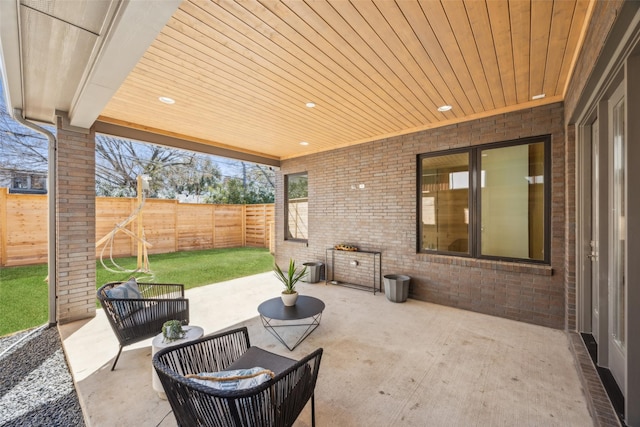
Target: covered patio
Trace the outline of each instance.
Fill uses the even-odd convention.
[[[299,358],[322,346],[324,350],[316,392],[316,420],[318,426],[486,426],[584,426],[593,424],[566,334],[557,330],[409,299],[406,303],[392,303],[383,296],[320,283],[299,285],[300,293],[322,299],[326,305],[319,327],[291,353],[262,327],[256,308],[261,302],[278,294],[281,286],[271,272],[190,290],[185,294],[191,301],[191,324],[202,326],[207,334],[239,325],[248,326],[252,344],[285,356]],[[168,401],[159,398],[151,384],[151,340],[125,348],[115,372],[109,370],[118,345],[101,309],[95,318],[59,326],[64,346],[88,426],[138,425],[143,426],[176,426]],[[310,426],[309,404],[295,425]]]
[[[338,243],[381,254],[379,273],[411,275],[410,302],[395,306],[378,297],[320,285],[308,291],[327,301],[326,319],[295,353],[320,345],[328,348],[318,393],[321,423],[360,424],[349,415],[381,417],[383,425],[433,419],[434,424],[499,424],[503,423],[582,425],[585,420],[564,419],[581,405],[577,383],[567,377],[577,365],[595,424],[640,426],[640,316],[640,263],[640,202],[632,184],[640,181],[640,122],[634,119],[640,111],[640,2],[628,0],[486,1],[232,1],[25,0],[0,2],[2,74],[7,105],[17,120],[49,137],[49,323],[61,325],[82,396],[110,393],[100,403],[126,391],[125,368],[140,376],[148,369],[148,345],[124,352],[121,371],[106,373],[111,341],[95,305],[95,133],[102,133],[276,167],[275,250],[276,262],[321,260]],[[239,317],[218,309],[215,300],[235,297],[232,293],[213,298],[194,294],[198,309],[210,310],[212,318],[191,316],[209,332],[248,321],[256,344],[270,343],[251,312]],[[484,163],[516,146],[523,162],[497,161],[492,166],[521,165],[515,174],[497,181],[522,185],[517,210],[508,191],[494,186],[492,202],[484,201]],[[307,181],[305,233],[293,234],[289,226],[289,183]],[[361,258],[344,263],[345,281],[368,275]],[[595,366],[612,374],[614,405],[604,392]],[[130,394],[145,405],[156,403],[141,379]],[[96,353],[88,366],[73,356],[74,341]],[[434,190],[442,191],[442,211],[453,211],[451,218],[435,216]],[[580,333],[594,337],[594,363],[588,358]],[[494,251],[485,244],[517,243],[523,248]],[[102,410],[85,402],[86,418],[98,417]],[[363,383],[349,383],[355,369]],[[54,123],[55,135],[39,126]],[[246,305],[253,310],[265,293]],[[342,370],[354,355],[359,363]],[[431,173],[442,160],[442,173]],[[556,392],[576,397],[564,401]],[[461,186],[453,176],[466,176]]]

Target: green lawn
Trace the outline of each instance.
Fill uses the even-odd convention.
[[[267,249],[257,248],[232,248],[150,255],[149,260],[150,267],[153,272],[153,283],[182,283],[187,289],[259,273],[270,271],[273,265],[273,258]],[[0,336],[41,325],[48,321],[48,286],[45,280],[47,273],[47,264],[31,266],[0,268]],[[149,275],[142,273],[110,273],[97,261],[96,266],[97,273],[96,288],[109,281],[120,281],[128,279],[131,275],[138,277],[140,281],[147,281]],[[117,264],[125,268],[134,269],[136,265],[136,257],[116,259]],[[114,268],[107,261],[107,266]]]

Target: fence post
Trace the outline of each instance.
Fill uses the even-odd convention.
[[[7,262],[6,256],[7,246],[7,230],[7,200],[8,188],[0,188],[0,251],[0,266],[5,266]]]
[[[180,239],[179,232],[179,215],[178,213],[179,207],[178,205],[179,201],[175,199],[173,207],[174,215],[173,223],[174,229],[174,252],[178,252],[179,250],[179,237]]]
[[[135,239],[129,237],[129,241],[130,251],[129,256],[133,256],[135,254],[135,250],[136,244]],[[130,212],[133,212],[136,208],[136,203],[137,203],[136,199],[132,198],[130,198]],[[126,225],[126,227],[133,233],[137,232],[136,231],[135,224],[133,224],[133,221]]]
[[[212,226],[212,247],[213,249],[217,248],[216,235],[216,211],[217,209],[215,204],[212,204],[212,212],[211,216]]]
[[[136,235],[138,239],[136,245],[137,267],[138,270],[141,271],[143,267],[143,246],[142,242],[143,236],[143,213],[141,209],[138,213],[136,220]],[[140,206],[143,202],[143,179],[141,175],[138,175],[137,180],[137,202]]]
[[[264,203],[262,206],[262,211],[263,219],[262,217],[263,227],[262,226],[263,233],[263,247],[268,247],[267,244],[267,215],[266,206]]]
[[[242,247],[246,247],[246,232],[247,232],[246,228],[247,218],[246,219],[247,213],[246,204],[243,204],[242,207]]]

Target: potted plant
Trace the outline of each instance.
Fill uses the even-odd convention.
[[[182,338],[186,335],[186,331],[182,327],[181,321],[177,320],[169,320],[163,324],[162,329],[163,338],[164,342],[169,342],[177,340]]]
[[[300,270],[296,268],[294,259],[290,259],[289,264],[289,268],[285,273],[277,264],[275,264],[273,269],[276,276],[283,284],[285,289],[282,292],[281,296],[284,306],[294,306],[297,299],[298,294],[295,288],[298,281],[300,281],[306,272],[306,266]]]

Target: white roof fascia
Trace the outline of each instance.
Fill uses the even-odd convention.
[[[92,63],[88,66],[86,76],[73,99],[69,113],[69,121],[72,126],[89,129],[115,93],[161,31],[183,0],[165,0],[161,1],[145,0],[131,0],[119,3],[112,20],[107,23],[108,27],[103,34],[104,39],[103,43],[99,43]]]

